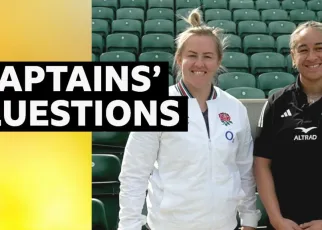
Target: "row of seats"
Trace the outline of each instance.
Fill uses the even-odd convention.
[[[294,82],[296,78],[292,74],[285,72],[271,72],[263,73],[256,77],[252,74],[248,73],[246,72],[231,72],[220,74],[218,77],[218,85],[221,89],[226,90],[231,88],[242,87],[256,88],[261,89],[264,93],[256,91],[260,93],[255,95],[253,94],[245,93],[245,89],[239,93],[243,98],[264,98],[270,95],[276,91],[271,91],[274,89],[283,87]],[[100,62],[109,62],[136,61],[134,54],[127,52],[122,51],[118,52],[117,51],[104,53],[100,56]],[[168,58],[172,61],[174,57],[161,56],[164,55],[171,55],[167,53],[157,52],[147,52],[140,55],[139,61],[168,61],[167,58]],[[176,82],[172,74],[169,74],[169,85],[172,85]],[[169,72],[172,72],[171,63],[169,61]],[[254,92],[251,88],[248,91]],[[156,57],[160,56],[160,59],[156,58]],[[232,63],[236,63],[233,60]],[[233,93],[237,91],[231,92]]]
[[[242,87],[257,88],[265,92],[265,96],[269,96],[276,91],[275,89],[284,87],[295,82],[295,78],[292,74],[284,72],[272,72],[260,74],[257,78],[253,75],[248,73],[236,72],[231,72],[227,73],[223,73],[218,76],[218,87],[225,90],[238,87]],[[275,90],[272,93],[271,90]]]
[[[290,34],[284,35],[280,35],[275,38],[271,35],[257,34],[253,34],[251,35],[246,35],[243,39],[237,35],[230,35],[228,41],[228,46],[226,51],[235,52],[242,52],[248,55],[261,52],[276,52],[281,54],[286,55],[290,54],[289,42],[290,42]]]
[[[275,39],[272,35],[254,34],[251,35],[247,35],[243,38],[237,35],[229,35],[227,41],[227,48],[224,50],[227,52],[242,52],[248,55],[261,52],[276,52],[287,56],[290,52],[289,44],[290,40],[290,35],[280,35]],[[150,36],[146,36],[141,40],[141,44],[135,44],[133,40],[133,44],[128,44],[134,47],[137,47],[138,53],[136,52],[133,53],[134,57],[136,60],[135,54],[139,57],[144,59],[146,55],[153,51],[144,51],[144,49],[150,46],[149,41],[146,39]],[[165,44],[164,48],[171,47],[170,45],[162,43],[163,44],[158,45],[158,42],[154,42],[154,47],[156,47],[154,51],[155,53],[158,49],[160,54],[156,53],[156,58],[162,59],[162,55],[164,58],[171,59],[173,58],[173,53],[171,52],[160,51],[159,48]],[[107,38],[108,43],[104,44],[108,47],[103,47],[101,43],[97,44],[93,44],[92,48],[93,47],[99,49],[99,54],[107,48],[107,51],[110,51],[115,45],[111,42],[115,41],[110,37],[119,37],[114,35]],[[128,47],[124,47],[125,50]],[[141,50],[139,49],[141,45]],[[141,57],[140,56],[145,56]]]
[[[264,90],[258,88],[248,87],[233,87],[235,88],[230,88],[226,90],[225,91],[231,95],[238,99],[265,99],[277,91],[281,89],[282,88],[274,88],[270,90],[269,90],[266,94]]]
[[[129,8],[127,7],[140,8],[146,10],[156,8],[165,8],[174,10],[178,10],[184,8],[195,8],[200,7],[201,10],[214,9],[218,8],[234,10],[244,8],[252,9],[256,9],[258,5],[264,4],[264,1],[269,1],[267,0],[205,0],[175,0],[177,1],[169,0],[92,0],[92,7],[96,7],[98,6],[105,7],[109,7],[115,11],[120,8]],[[321,0],[311,0],[307,1],[299,0],[269,0],[270,4],[271,4],[270,8],[274,7],[277,9],[281,8],[286,10],[301,9],[311,9],[315,11],[322,10],[321,4],[322,4]]]
[[[315,11],[307,9],[296,9],[288,11],[284,9],[263,9],[264,6],[259,9],[238,9],[233,11],[231,10],[219,8],[210,9],[206,10],[202,16],[205,22],[213,20],[221,20],[221,19],[233,21],[237,23],[244,20],[264,21],[265,23],[269,23],[271,21],[292,21],[298,24],[305,21],[321,19],[321,11]],[[143,22],[147,20],[160,19],[164,19],[172,21],[177,21],[182,20],[182,17],[188,17],[192,9],[188,8],[181,9],[174,12],[174,10],[158,8],[150,9],[146,12],[139,8],[121,8],[116,11],[116,14],[111,8],[101,7],[92,7],[92,19],[103,19],[109,22],[110,26],[113,20],[124,19],[134,19]]]
[[[315,12],[310,10],[293,10],[290,12],[280,9],[267,9],[262,11],[251,9],[240,9],[233,12],[226,9],[208,9],[203,16],[203,20],[207,23],[214,20],[222,20],[233,21],[236,25],[241,21],[263,21],[268,27],[270,22],[277,21],[282,21],[291,22],[296,25],[304,21],[315,20],[321,21],[322,15],[322,11]],[[146,21],[161,20],[168,20],[164,21],[169,24],[172,22],[171,26],[176,27],[178,26],[178,21],[182,20],[178,15],[188,16],[192,9],[186,9],[185,12],[181,12],[176,14],[170,9],[150,9],[145,16],[143,9],[129,8],[118,9],[116,17],[111,9],[102,7],[92,7],[92,18],[95,26],[96,19],[107,21],[108,32],[112,32],[113,21],[117,20],[128,19],[136,20],[140,21],[142,27],[146,27],[145,23]]]
[[[110,34],[119,33],[132,33],[140,38],[144,35],[154,33],[158,33],[167,34],[173,36],[177,35],[186,29],[189,25],[186,21],[182,20],[173,23],[172,21],[165,19],[155,19],[147,20],[143,23],[136,19],[118,19],[112,21],[111,27],[105,19],[92,19],[92,32],[100,34],[105,37]],[[237,23],[233,21],[224,19],[215,19],[206,22],[206,24],[211,27],[218,27],[223,29],[226,34],[237,34],[242,37],[251,34],[267,34],[275,37],[282,34],[291,34],[296,27],[296,23],[289,21],[282,21],[278,20],[272,21],[267,24],[262,21],[242,20]],[[274,15],[270,18],[274,20]],[[247,17],[243,18],[247,20]]]
[[[142,52],[157,51],[162,51],[174,54],[175,50],[175,46],[174,37],[170,35],[157,33],[144,35],[141,39],[136,35],[129,33],[117,33],[108,35],[105,39],[100,35],[96,33],[92,33],[92,53],[100,54],[106,51],[110,51],[121,50],[131,52],[137,56]],[[289,54],[289,49],[288,44],[290,40],[290,35],[281,35],[276,37],[275,40],[273,36],[253,33],[255,34],[249,34],[244,37],[236,36],[229,36],[227,41],[228,45],[226,51],[230,51],[239,52],[243,51],[249,55],[255,53],[268,51],[271,52],[276,52],[283,54]]]
[[[289,41],[290,43],[290,35],[281,35],[276,37],[276,40],[272,35],[255,34],[247,35],[243,38],[237,35],[229,35],[227,41],[227,48],[225,48],[225,52],[242,52],[248,55],[261,52],[276,52],[281,54],[286,55],[290,54]],[[113,43],[114,40],[109,38],[116,36],[111,36],[106,40],[110,43],[102,44],[102,39],[100,39],[98,44],[93,43],[92,47],[98,49],[97,52],[101,54],[102,52],[106,51],[111,51],[115,46]],[[150,36],[146,36],[144,40],[139,40],[139,44],[131,45],[137,47],[138,53],[134,52],[133,55],[136,60],[135,53],[138,57],[143,54],[144,56],[148,53],[150,53],[153,51],[146,51],[145,48],[151,46],[146,39]],[[155,57],[161,59],[161,54],[166,52],[160,52],[158,42],[153,45],[156,47],[154,51],[159,50],[160,54]],[[172,52],[168,52],[164,55],[170,58],[174,57]],[[165,43],[165,47],[169,47]],[[124,49],[128,49],[125,46]],[[92,41],[95,42],[95,40]]]
[[[287,34],[294,28],[285,26],[285,30],[283,26],[279,27],[280,23],[279,25],[273,27],[270,31],[271,35],[258,33],[248,34],[243,37],[239,36],[240,35],[232,34],[228,35],[227,43],[228,43],[227,51],[244,52],[249,55],[258,52],[270,51],[271,52],[276,52],[284,54],[289,54],[289,48],[290,34]],[[143,37],[139,39],[139,43],[144,41],[148,36]],[[157,31],[159,28],[153,27],[156,32],[163,34],[162,31]],[[111,46],[111,43],[103,45],[103,51],[105,46]],[[174,40],[169,40],[169,42],[174,43]],[[131,33],[128,30],[123,33]],[[111,34],[110,37],[106,37],[107,41],[111,36]],[[250,33],[249,29],[247,32]],[[280,24],[283,25],[283,23]]]
[[[204,21],[207,22],[213,20],[228,20],[233,21],[236,23],[249,20],[256,21],[262,21],[267,24],[273,21],[290,21],[298,24],[306,21],[313,20],[321,19],[321,11],[316,12],[312,10],[304,9],[296,9],[289,11],[289,12],[283,9],[265,9],[261,10],[255,9],[238,9],[233,11],[226,9],[219,9],[212,9],[206,10],[203,16]],[[158,19],[163,19],[172,20],[172,13],[166,16],[160,12],[159,14],[149,15],[147,13],[148,18],[145,20]],[[182,9],[181,12],[177,11],[176,15],[181,15],[187,17],[190,13],[192,9]],[[123,19],[122,16],[117,15],[115,19]],[[121,10],[126,12],[128,8],[120,9]],[[178,16],[176,21],[182,20]],[[132,15],[125,17],[126,18],[130,18]],[[140,11],[142,9],[135,9]]]
[[[249,56],[247,54],[239,52],[229,52],[225,51],[223,56],[222,65],[226,68],[228,72],[243,72],[247,73],[252,72],[250,73],[256,76],[262,73],[271,72],[286,72],[295,75],[297,74],[297,70],[293,68],[290,54],[284,57],[282,54],[274,52],[266,52],[256,53]],[[169,74],[173,74],[173,54],[161,51],[152,51],[144,52],[140,53],[138,58],[132,53],[127,51],[119,50],[117,51],[110,51],[102,53],[99,57],[93,54],[92,61],[99,62],[130,62],[134,61],[149,62],[168,62],[169,66]]]
[[[290,73],[297,74],[296,70],[292,68],[292,63],[291,56],[289,55],[285,57],[282,54],[273,52],[265,52],[252,54],[249,58],[246,54],[237,52],[225,52],[223,56],[222,65],[227,68],[229,72],[243,72],[250,73],[256,76],[262,73],[271,72],[286,72]]]
[[[293,68],[292,63],[291,55],[283,56],[282,54],[273,52],[268,52],[256,53],[248,57],[245,53],[231,52],[225,52],[223,58],[222,64],[227,68],[229,72],[243,72],[250,73],[256,76],[262,73],[271,72],[285,72],[290,73],[297,76],[297,70]]]
[[[133,62],[137,61],[144,62],[168,62],[169,68],[169,72],[172,73],[173,62],[174,56],[170,53],[159,51],[144,52],[140,54],[138,58],[132,53],[124,51],[108,51],[110,52],[105,52],[100,55],[99,57],[93,54],[92,55],[92,61],[95,62]]]

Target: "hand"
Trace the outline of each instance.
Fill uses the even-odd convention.
[[[316,220],[306,223],[300,225],[301,228],[307,230],[322,230],[322,220]]]
[[[247,226],[245,226],[240,229],[242,230],[257,230],[255,228]]]
[[[293,221],[285,218],[283,218],[277,222],[273,224],[274,229],[277,230],[302,230],[302,228]]]

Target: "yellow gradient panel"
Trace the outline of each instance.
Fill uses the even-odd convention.
[[[25,230],[91,230],[91,133],[79,132],[15,132],[9,133],[0,132],[0,189],[1,193],[0,210],[0,229]],[[91,61],[91,1],[66,0],[44,1],[36,0],[30,1],[13,0],[1,2],[0,15],[1,20],[0,27],[1,32],[0,41],[0,61]]]
[[[50,1],[34,0],[30,1],[16,0],[2,1],[0,5],[0,16],[1,20],[0,27],[1,34],[0,39],[0,61],[91,61],[91,0],[67,0],[69,1],[61,0]]]
[[[81,229],[87,230],[91,229],[91,166],[90,143],[91,135],[87,133],[26,133],[23,132],[19,133],[0,133],[0,137],[1,155],[0,159],[1,163],[0,172],[1,176],[0,185],[2,199],[0,207],[0,229],[31,230],[41,230],[46,229],[50,230]]]

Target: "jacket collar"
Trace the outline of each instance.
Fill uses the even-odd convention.
[[[189,98],[194,98],[190,92],[185,84],[184,85],[183,79],[180,79],[180,80],[175,86],[177,90],[181,95],[182,96],[187,96]],[[216,99],[217,96],[216,91],[213,86],[214,85],[212,85],[210,94],[208,98],[208,100],[211,100]]]
[[[293,101],[295,101],[297,106],[301,106],[300,107],[304,105],[308,105],[308,103],[307,94],[304,92],[303,85],[300,80],[300,74],[298,74],[294,85],[295,87],[295,96],[293,93]],[[322,101],[322,99],[319,99],[318,101],[311,105],[313,106],[310,107],[316,107],[314,106],[321,107]]]

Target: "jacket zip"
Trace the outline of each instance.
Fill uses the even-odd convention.
[[[213,159],[212,148],[211,143],[212,145],[211,140],[209,137],[208,142],[208,147],[210,156],[210,160],[211,164],[210,165],[211,175],[212,181],[214,180],[213,173],[214,175],[213,170],[213,166],[212,168],[213,164]]]
[[[210,165],[211,182],[210,184],[211,198],[213,201],[214,202],[215,197],[212,191],[211,186],[212,188],[212,183],[214,180],[213,158],[212,149],[211,134],[210,136],[211,130],[210,132],[211,127],[209,119],[209,115],[210,111],[209,110],[209,106],[207,106],[208,108],[208,115],[207,117],[208,121],[208,125],[209,129],[207,129],[207,124],[205,123],[207,135],[208,137],[208,146],[210,161],[209,165]],[[213,213],[214,209],[214,207],[212,204],[211,206],[211,210]]]
[[[210,134],[210,127],[209,114],[210,110],[209,112],[209,106],[207,110],[207,114],[208,113],[207,117],[207,121],[205,121],[205,125],[208,138],[208,147],[210,158],[210,169],[212,181],[214,180],[213,171],[213,158],[211,142]],[[208,126],[209,128],[207,128],[207,124],[208,122]]]

